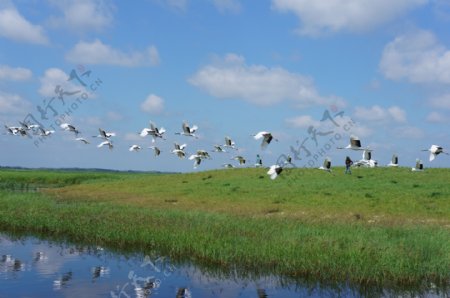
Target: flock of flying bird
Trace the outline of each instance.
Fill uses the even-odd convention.
[[[56,132],[53,130],[47,130],[36,124],[19,122],[20,126],[5,126],[8,135],[23,136],[37,135],[41,137],[48,137]],[[337,149],[346,149],[359,151],[363,151],[362,159],[353,164],[357,167],[376,167],[378,162],[372,159],[372,149],[362,147],[360,139],[353,135],[350,138],[350,143],[345,147],[337,147]],[[166,140],[164,136],[166,130],[162,127],[159,128],[151,121],[149,127],[143,128],[139,134],[143,138],[150,136],[153,144],[158,138]],[[93,137],[103,140],[96,146],[99,148],[107,146],[110,150],[114,148],[112,138],[117,135],[113,132],[107,132],[99,127],[99,134]],[[284,167],[288,165],[293,165],[291,155],[287,155],[286,159],[283,164],[276,164],[271,166],[267,173],[271,179],[275,179],[282,172]],[[271,133],[266,131],[261,131],[251,136],[256,140],[261,140],[261,149],[264,150],[273,140],[277,141]],[[202,160],[211,159],[209,152],[201,149],[192,154],[187,158],[194,161],[194,170],[201,164]],[[190,137],[197,139],[196,131],[199,129],[197,125],[190,126],[187,122],[183,122],[181,131],[174,134]],[[237,150],[236,144],[230,137],[226,136],[224,145],[214,145],[213,152],[224,153],[231,149]],[[75,134],[75,140],[88,145],[90,142],[84,138],[79,136],[80,132],[74,125],[67,123],[60,124],[61,129]],[[430,152],[429,160],[432,161],[440,154],[445,154],[449,155],[441,146],[433,145],[428,149],[421,150]],[[187,154],[185,150],[188,144],[182,144],[174,143],[174,148],[171,153],[182,159],[186,158]],[[318,169],[331,172],[331,160],[328,156]],[[423,162],[417,158],[416,165],[411,171],[423,171]],[[391,161],[387,166],[390,167],[398,167],[398,156],[394,154]],[[237,161],[241,165],[246,164],[246,159],[240,155],[236,155],[232,159]],[[154,150],[155,156],[160,156],[161,150],[156,146],[151,146],[147,148]],[[129,151],[139,151],[143,148],[138,145],[134,144],[129,147]],[[263,167],[262,160],[258,154],[255,167]],[[228,168],[234,168],[234,164],[227,163],[222,166]]]

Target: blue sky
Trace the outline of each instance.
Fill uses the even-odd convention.
[[[302,141],[310,155],[304,149],[294,164],[320,166],[325,155],[331,157],[333,165],[342,165],[346,154],[358,161],[361,153],[336,150],[336,146],[347,145],[350,133],[360,137],[363,145],[374,149],[373,156],[382,166],[388,163],[393,153],[398,153],[402,166],[413,166],[416,158],[421,158],[427,166],[450,167],[450,157],[443,155],[430,163],[426,152],[419,151],[435,143],[449,149],[450,92],[450,2],[443,0],[363,0],[306,1],[300,0],[243,1],[239,0],[147,0],[134,1],[84,0],[10,1],[0,0],[0,122],[13,126],[30,114],[48,129],[52,125],[57,129],[54,135],[37,144],[37,137],[27,138],[0,134],[1,149],[0,164],[6,166],[45,167],[93,167],[129,170],[193,171],[192,161],[179,159],[171,153],[174,142],[187,143],[187,153],[193,153],[198,149],[212,150],[214,144],[223,144],[226,134],[234,139],[239,151],[222,154],[212,153],[213,160],[206,160],[197,170],[219,168],[237,154],[244,155],[252,166],[258,153],[266,166],[273,165],[281,154],[292,154],[291,147],[297,150]],[[165,141],[142,138],[137,134],[151,121],[167,129]],[[100,140],[92,138],[100,127],[117,133],[112,151],[96,147]],[[58,116],[50,112],[46,121],[37,110],[55,97],[56,85],[66,92],[80,92],[74,95],[65,95],[64,104],[57,98],[51,103]],[[278,140],[263,151],[251,136],[259,131],[271,131]],[[72,133],[60,130],[56,123],[68,122],[76,126],[92,144],[86,145],[75,141]],[[198,139],[175,135],[183,121],[198,125]],[[136,153],[127,151],[131,144],[160,147],[163,152],[158,158],[148,148]],[[320,121],[325,110],[334,114],[344,112],[336,118],[339,128],[330,121]],[[68,77],[73,69],[87,84],[87,89]],[[317,145],[307,131],[311,125],[317,133]],[[348,131],[342,127],[352,119],[355,123]],[[83,93],[89,94],[86,100],[79,96]],[[90,76],[80,76],[90,70]]]

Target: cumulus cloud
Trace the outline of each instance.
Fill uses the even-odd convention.
[[[388,107],[387,111],[391,118],[396,122],[402,123],[407,121],[406,116],[406,112],[402,109],[397,106],[393,106],[389,108]]]
[[[240,12],[242,7],[241,6],[240,2],[236,0],[213,0],[213,2],[216,8],[222,13],[230,12],[233,13],[238,13]]]
[[[48,39],[42,27],[31,23],[25,18],[13,7],[9,6],[2,9],[0,9],[0,36],[16,41],[20,42],[24,42],[34,44],[39,44],[44,45],[48,43]]]
[[[69,75],[62,70],[57,68],[51,68],[46,70],[44,74],[40,79],[41,85],[38,91],[42,96],[48,97],[52,97],[57,96],[56,89],[60,86],[64,92],[84,91],[85,89],[69,80]]]
[[[150,94],[146,99],[141,105],[141,110],[148,113],[153,114],[159,114],[163,111],[164,107],[164,100],[160,97],[154,94]]]
[[[0,113],[7,115],[11,115],[24,114],[31,109],[32,105],[29,101],[25,100],[19,95],[15,94],[7,93],[0,91]]]
[[[438,112],[432,111],[434,112],[431,112],[427,115],[426,120],[431,123],[445,123],[449,122],[449,117],[447,117],[442,114]]]
[[[110,120],[115,121],[119,121],[124,119],[124,116],[122,114],[115,111],[108,111],[106,117],[107,115],[107,119]]]
[[[66,54],[66,59],[72,63],[83,64],[93,64],[114,65],[130,67],[149,66],[154,66],[159,64],[160,60],[158,51],[155,46],[150,46],[145,50],[140,52],[136,51],[128,53],[123,52],[101,42],[101,41],[97,39],[92,42],[84,42],[82,41],[76,44],[75,47]]]
[[[81,32],[82,31],[91,30],[99,31],[111,25],[113,18],[113,8],[112,1],[106,0],[51,0],[51,3],[61,10],[63,17],[52,17],[49,22],[53,27],[67,27],[75,31]]]
[[[450,110],[450,94],[445,94],[438,97],[431,98],[429,101],[429,103],[432,107],[437,108],[443,109]]]
[[[167,2],[171,7],[182,10],[185,10],[187,6],[188,2],[187,0],[167,0]]]
[[[182,12],[186,10],[188,5],[188,0],[153,0],[163,6],[169,7],[171,9]]]
[[[287,119],[286,121],[289,126],[296,128],[307,128],[311,126],[320,126],[321,122],[314,119],[309,115],[302,115],[296,117]]]
[[[385,46],[380,63],[380,69],[386,78],[394,80],[405,79],[414,83],[428,83],[437,82],[446,84],[450,83],[450,52],[446,47],[439,43],[432,32],[421,30],[410,34],[399,36]]]
[[[392,106],[386,109],[381,107],[377,105],[375,105],[369,108],[363,107],[356,107],[354,110],[354,118],[365,121],[374,121],[381,122],[392,121],[400,123],[406,122],[406,112],[398,106]]]
[[[388,0],[318,0],[314,1],[304,0],[272,0],[272,7],[281,12],[292,12],[300,19],[301,25],[297,32],[304,35],[316,36],[325,33],[331,33],[341,31],[366,31],[391,21],[412,9],[430,2],[427,0],[398,0],[394,1]]]
[[[92,117],[87,117],[83,119],[83,123],[85,123],[92,127],[93,126],[100,126],[104,123],[103,122],[100,118],[101,117],[94,116],[90,116]]]
[[[0,80],[21,81],[27,80],[31,78],[32,74],[31,70],[25,68],[19,67],[16,68],[5,65],[0,65]]]
[[[332,136],[336,134],[345,135],[356,135],[361,138],[367,137],[373,134],[374,131],[360,122],[356,122],[350,117],[344,114],[339,113],[333,117],[333,121],[330,121],[329,119],[320,117],[319,119],[315,119],[309,115],[302,115],[295,117],[286,119],[287,125],[294,128],[303,129],[305,134],[311,134],[315,132],[320,134],[317,136],[325,136],[330,135]]]
[[[351,127],[350,133],[357,136],[361,138],[365,138],[370,136],[373,135],[374,131],[368,127],[359,123],[354,126]]]
[[[126,133],[124,137],[125,140],[128,141],[136,142],[138,141],[142,141],[142,137],[139,134],[135,133]]]
[[[394,128],[394,134],[398,137],[410,139],[420,139],[424,137],[425,135],[424,131],[420,128],[413,126],[402,126]]]
[[[205,91],[212,96],[225,99],[242,99],[254,104],[263,105],[270,105],[282,102],[284,100],[291,100],[299,105],[304,106],[316,104],[321,105],[326,105],[335,104],[339,106],[345,105],[344,101],[336,97],[324,97],[320,95],[316,89],[312,79],[302,75],[290,72],[280,67],[274,67],[272,68],[261,65],[246,65],[244,57],[234,54],[227,54],[224,58],[220,58],[213,63],[203,67],[188,79],[189,83]]]

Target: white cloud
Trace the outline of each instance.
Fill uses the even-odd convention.
[[[160,97],[156,95],[152,94],[151,93],[141,105],[141,110],[148,113],[153,114],[159,114],[163,111],[164,107],[164,100]]]
[[[448,0],[435,0],[433,3],[433,12],[438,20],[445,22],[449,22],[450,20],[450,4]]]
[[[366,126],[362,123],[356,121],[348,116],[344,115],[341,117],[335,117],[334,120],[340,127],[333,126],[335,125],[328,121],[322,122],[323,124],[321,128],[323,131],[328,130],[335,130],[333,131],[342,135],[355,135],[361,138],[365,138],[370,136],[375,132],[371,128]]]
[[[44,45],[48,43],[48,40],[46,36],[42,27],[38,25],[34,25],[27,20],[13,7],[7,7],[0,10],[0,36],[13,40],[21,42]]]
[[[410,139],[419,139],[424,137],[425,135],[422,129],[412,126],[401,126],[399,127],[398,127],[393,130],[395,135],[398,137]]]
[[[304,132],[310,133],[310,127],[317,132],[334,135],[334,134],[347,135],[354,134],[361,138],[367,137],[373,134],[375,132],[373,130],[359,122],[355,122],[353,119],[348,116],[344,115],[336,115],[333,119],[334,123],[325,118],[324,121],[320,121],[313,118],[309,115],[302,115],[300,116],[286,119],[286,123],[290,126],[296,128],[304,129]]]
[[[449,117],[447,117],[442,114],[438,112],[432,111],[434,112],[429,113],[427,117],[426,118],[427,121],[431,123],[445,123],[449,122]]]
[[[172,7],[177,8],[175,9],[185,10],[187,6],[188,2],[187,0],[167,0],[167,3]]]
[[[301,26],[298,30],[299,34],[315,36],[328,32],[349,31],[355,32],[366,31],[381,25],[387,23],[404,14],[408,11],[421,5],[428,3],[428,0],[398,0],[394,1],[388,0],[318,0],[314,1],[306,0],[272,0],[272,7],[277,10],[283,12],[291,12],[298,16],[301,22]]]
[[[91,116],[93,117],[88,117],[84,119],[83,118],[83,123],[84,123],[90,126],[100,126],[104,123],[103,122],[100,118],[96,116]]]
[[[0,113],[7,115],[15,114],[13,115],[21,114],[25,114],[30,110],[32,106],[31,103],[23,99],[20,95],[7,93],[3,92],[0,91]]]
[[[126,141],[130,141],[135,142],[141,141],[144,139],[137,133],[126,133],[124,137],[124,138]]]
[[[310,115],[303,115],[287,119],[286,122],[287,122],[289,126],[296,128],[307,128],[311,126],[318,127],[316,126],[320,126],[321,122],[313,119]]]
[[[399,36],[385,46],[380,63],[380,69],[386,78],[394,80],[405,79],[414,83],[430,83],[437,82],[446,84],[450,83],[450,51],[438,42],[432,32],[422,30],[405,35]]]
[[[72,63],[83,64],[95,64],[114,65],[130,67],[147,66],[154,66],[159,64],[160,60],[158,51],[155,46],[149,46],[145,51],[139,52],[133,51],[135,52],[127,53],[123,52],[101,42],[101,41],[97,39],[90,43],[81,41],[75,45],[75,47],[66,54],[66,59]]]
[[[354,110],[354,117],[361,120],[366,121],[370,121],[383,122],[392,121],[400,123],[406,122],[406,112],[402,109],[397,106],[393,106],[385,109],[377,105],[375,105],[369,108],[363,107],[356,107]]]
[[[230,12],[233,13],[238,13],[240,12],[242,8],[240,2],[236,0],[213,0],[213,2],[216,8],[222,13]]]
[[[148,52],[148,56],[150,63],[150,65],[154,66],[159,64],[160,62],[159,52],[158,51],[156,47],[152,45],[153,46],[149,46],[147,50]]]
[[[31,70],[25,68],[19,67],[15,68],[5,65],[0,65],[0,80],[1,80],[22,81],[30,79],[32,77],[32,73]]]
[[[387,109],[387,110],[389,114],[395,122],[403,123],[407,121],[406,116],[406,112],[402,109],[397,106],[393,106]]]
[[[318,93],[311,78],[298,74],[290,72],[280,67],[271,68],[261,65],[246,65],[244,57],[234,54],[227,54],[223,59],[219,59],[214,63],[204,66],[188,79],[189,83],[205,91],[215,97],[227,99],[242,99],[254,104],[263,105],[270,105],[275,104],[287,99],[291,100],[301,106],[317,104],[322,105],[326,105],[335,104],[341,106],[345,105],[344,101],[335,97],[322,97]]]
[[[350,133],[355,135],[361,138],[365,138],[370,136],[373,135],[374,131],[368,127],[361,124],[356,124],[356,125],[351,127],[350,132]]]
[[[54,97],[58,95],[56,91],[57,87],[60,86],[64,92],[86,91],[82,86],[72,83],[72,81],[68,81],[69,77],[63,70],[56,68],[50,68],[45,71],[44,76],[40,78],[41,85],[38,91],[40,94],[46,97]]]
[[[360,107],[356,107],[354,110],[354,117],[358,119],[369,121],[375,121],[384,120],[386,117],[386,111],[382,108],[379,106],[375,105],[370,108]]]
[[[429,101],[429,103],[432,107],[437,108],[450,110],[450,94],[445,94],[443,95],[438,97],[432,98]]]
[[[124,118],[125,117],[121,114],[117,112],[113,111],[109,111],[108,113],[107,111],[107,116],[108,120],[117,121],[123,120]]]
[[[62,11],[64,17],[54,17],[50,19],[50,24],[55,27],[65,26],[75,31],[80,31],[93,30],[98,31],[110,26],[113,20],[113,6],[111,1],[107,0],[51,0],[52,3]]]
[[[182,12],[186,10],[188,5],[188,0],[152,0],[163,6],[167,6],[173,10],[182,11]]]

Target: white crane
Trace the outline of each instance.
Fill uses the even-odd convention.
[[[147,148],[152,149],[154,150],[154,154],[155,156],[159,156],[161,152],[161,151],[158,147],[154,146],[151,146]]]
[[[100,148],[104,146],[108,146],[109,149],[112,150],[114,146],[113,145],[111,141],[107,140],[105,141],[104,141],[97,145],[98,148]]]
[[[283,168],[279,165],[272,165],[269,169],[267,173],[270,177],[273,180],[277,178],[281,173],[283,170]]]
[[[241,156],[236,156],[232,158],[230,158],[238,161],[240,165],[244,165],[246,162],[245,158]]]
[[[23,137],[28,136],[29,136],[27,130],[21,127],[20,127],[18,131],[18,134]]]
[[[116,133],[112,132],[107,132],[104,130],[100,128],[99,129],[99,135],[95,136],[92,137],[95,137],[100,138],[105,140],[109,140],[112,137],[116,136]]]
[[[80,138],[76,138],[75,140],[81,142],[85,144],[90,144],[85,138],[79,137]]]
[[[195,169],[200,165],[201,161],[203,158],[203,157],[197,154],[194,154],[189,157],[189,160],[194,160],[194,164],[193,168]]]
[[[270,132],[262,131],[254,135],[253,136],[255,140],[257,140],[262,139],[261,146],[262,149],[265,149],[271,142],[273,140],[277,141]]]
[[[263,165],[262,160],[259,154],[257,154],[256,158],[255,167],[262,167]]]
[[[179,145],[178,143],[174,143],[174,146],[176,150],[184,150],[187,146],[187,144],[185,144]]]
[[[152,142],[155,142],[155,138],[159,138],[164,139],[164,137],[163,136],[166,131],[163,127],[159,128],[151,121],[150,121],[149,125],[150,127],[149,128],[145,128],[141,130],[140,135],[142,137],[144,137],[148,135],[152,136]]]
[[[186,153],[183,150],[175,149],[171,152],[174,154],[175,154],[180,158],[185,158]]]
[[[330,172],[331,174],[331,159],[328,157],[326,157],[324,161],[322,166],[318,168],[318,169]]]
[[[287,155],[286,160],[284,162],[285,165],[289,165],[293,166],[292,159],[293,158],[289,155]]]
[[[211,159],[211,158],[208,152],[204,150],[197,150],[197,153],[196,154],[202,158],[205,159]]]
[[[175,134],[189,136],[196,138],[198,137],[195,134],[196,130],[197,132],[198,127],[197,125],[193,125],[191,128],[187,122],[183,122],[182,127],[182,132],[175,133]]]
[[[24,123],[26,122],[19,121],[19,123],[23,129],[28,131],[38,129],[40,126],[36,124]]]
[[[377,161],[372,159],[372,154],[370,149],[365,149],[363,152],[361,160],[355,163],[354,162],[354,166],[361,167],[361,166],[373,168],[377,166],[378,162]]]
[[[229,163],[221,165],[225,168],[234,168],[234,165],[233,165]]]
[[[213,152],[217,152],[222,153],[227,152],[226,150],[221,147],[223,146],[218,145],[214,145],[214,149]]]
[[[235,142],[228,136],[225,137],[225,142],[224,147],[228,148],[237,149],[235,146]]]
[[[138,145],[134,144],[130,146],[129,149],[130,152],[137,152],[142,149],[142,147]]]
[[[438,155],[442,153],[443,154],[449,155],[449,153],[443,151],[443,147],[436,145],[430,145],[432,146],[428,149],[424,149],[421,151],[429,151],[430,153],[429,160],[430,162],[434,160],[436,157]]]
[[[356,136],[355,135],[351,135],[350,138],[350,144],[345,147],[337,147],[337,149],[343,149],[360,150],[365,150],[365,149],[361,147],[361,143],[360,139]]]
[[[176,143],[174,143],[174,145],[175,149],[171,151],[173,152],[172,153],[176,155],[180,158],[185,158],[186,153],[185,153],[184,149],[185,149],[187,145],[185,144],[180,145]]]
[[[6,131],[7,129],[7,134],[11,134],[15,136],[19,135],[20,136],[28,136],[28,131],[31,130],[27,127],[29,126],[25,124],[23,124],[27,126],[26,127],[25,129],[23,125],[18,127],[14,126],[9,126],[5,125]],[[21,124],[23,123],[21,122],[20,122]]]
[[[414,168],[411,168],[412,171],[423,171],[423,162],[421,160],[417,159],[416,160],[416,164]]]
[[[386,165],[389,167],[398,167],[398,156],[395,154],[393,154],[391,161],[389,164]]]
[[[12,126],[8,126],[5,124],[4,126],[7,131],[7,134],[11,134],[17,136],[15,135],[20,135],[20,133],[21,127]]]
[[[63,123],[59,126],[64,130],[67,131],[74,132],[76,136],[81,132],[74,126],[68,123]]]
[[[56,132],[53,130],[45,130],[41,127],[39,125],[38,130],[38,132],[40,136],[46,137],[51,135]]]

